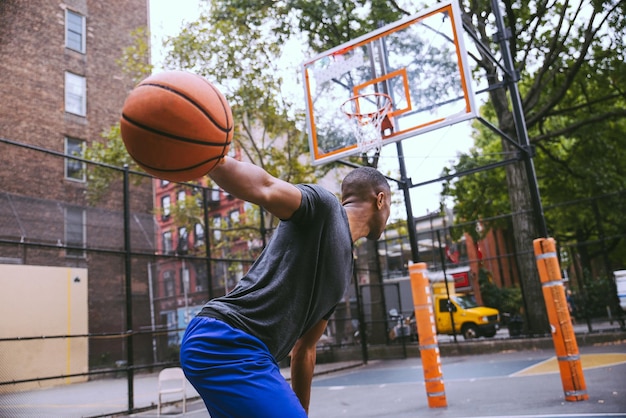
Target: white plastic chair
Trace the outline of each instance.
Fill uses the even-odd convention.
[[[186,411],[186,378],[181,367],[173,367],[171,368],[166,368],[161,371],[158,376],[158,405],[157,414],[160,416],[162,400],[162,396],[182,392],[183,415]]]

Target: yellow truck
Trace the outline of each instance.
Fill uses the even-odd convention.
[[[430,283],[431,293],[437,334],[450,335],[462,335],[466,339],[485,337],[490,338],[495,336],[500,326],[500,315],[497,309],[478,305],[473,295],[457,293],[454,284],[454,280],[449,281],[447,293],[444,281],[435,280]],[[393,308],[388,311],[388,318],[390,322],[389,337],[392,341],[397,339],[415,342],[418,338],[415,317],[412,311],[407,315],[406,311],[400,312],[400,309]],[[413,306],[411,285],[409,278],[403,278],[395,281],[397,285],[397,293],[401,299],[400,306]],[[454,323],[454,334],[452,324]]]
[[[433,306],[437,332],[439,334],[444,334],[453,335],[453,322],[456,335],[460,334],[466,339],[478,338],[482,336],[490,338],[494,336],[499,328],[500,320],[499,310],[483,306],[478,306],[473,296],[469,295],[457,294],[454,287],[454,283],[449,283],[447,293],[444,281],[432,283]]]

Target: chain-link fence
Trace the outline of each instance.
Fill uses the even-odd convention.
[[[26,183],[4,170],[0,192],[0,255],[3,325],[0,340],[0,392],[25,390],[46,385],[101,378],[127,378],[129,411],[134,408],[133,380],[137,373],[153,372],[178,362],[178,347],[187,323],[209,299],[225,294],[236,285],[272,234],[271,222],[264,213],[205,184],[167,184],[134,171],[91,162],[62,153],[2,140],[0,146],[1,159],[16,158],[45,167],[40,176]],[[626,192],[545,207],[548,225],[558,225],[554,235],[561,247],[560,257],[572,302],[574,318],[592,332],[600,321],[618,329],[623,314],[617,302],[612,271],[626,268],[626,229],[622,213]],[[511,215],[481,220],[482,226],[498,225],[478,239],[469,234],[451,233],[451,229],[468,225],[440,222],[444,218],[436,214],[416,222],[420,260],[426,262],[433,278],[449,277],[459,293],[475,293],[483,304],[495,305],[503,313],[523,313],[524,297],[519,290],[518,256],[511,238]],[[358,245],[354,282],[344,300],[340,303],[319,346],[321,351],[363,347],[365,357],[368,345],[398,344],[389,334],[398,322],[388,314],[391,309],[408,318],[413,308],[408,282],[408,265],[411,260],[411,245],[406,235],[393,229],[377,242]],[[402,344],[416,344],[412,334]]]
[[[226,294],[245,272],[271,232],[270,228],[245,228],[246,205],[226,196],[223,204],[213,198],[216,190],[197,184],[170,184],[166,187],[144,174],[88,161],[57,152],[5,141],[0,142],[1,159],[18,158],[57,169],[57,175],[41,170],[40,177],[25,184],[5,171],[0,192],[0,259],[3,324],[0,345],[0,392],[11,392],[90,379],[126,377],[129,382],[129,405],[133,405],[132,383],[134,374],[155,371],[178,362],[178,346],[187,323],[210,298]],[[178,210],[178,217],[164,213],[157,194],[172,195],[171,211]],[[186,212],[183,205],[193,202],[196,207]],[[93,190],[91,184],[97,184],[101,189]]]

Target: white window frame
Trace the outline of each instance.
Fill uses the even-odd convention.
[[[79,116],[86,116],[86,78],[82,76],[66,71],[65,74],[65,111]]]
[[[163,279],[164,287],[163,285],[164,292],[163,296],[168,297],[174,297],[176,294],[174,271],[170,270],[165,270],[163,273]]]
[[[185,207],[185,205],[186,197],[187,195],[185,190],[181,190],[177,192],[177,206],[182,209],[186,208]]]
[[[215,241],[219,241],[221,238],[222,234],[221,227],[222,219],[220,216],[216,216],[212,218],[213,228],[213,237]]]
[[[168,194],[161,197],[162,213],[162,219],[165,220],[169,219],[169,218],[171,214],[171,198],[169,194]]]
[[[171,231],[164,231],[162,234],[162,242],[163,254],[172,254],[174,249],[173,248],[173,235]]]
[[[176,247],[177,252],[185,253],[188,252],[189,248],[189,238],[187,230],[187,228],[183,226],[178,228],[178,236],[177,249]]]
[[[220,189],[210,189],[210,193],[209,198],[210,202],[214,202],[215,203],[220,201],[220,193],[221,195]]]
[[[65,16],[65,44],[66,48],[85,54],[86,52],[86,20],[84,16],[78,13],[68,9],[66,9]],[[80,33],[75,30],[76,28],[70,26],[70,16],[75,16],[81,19],[80,29]],[[73,42],[70,41],[70,34],[77,34],[80,38],[80,45],[79,49],[76,48]]]
[[[195,223],[194,228],[194,246],[197,247],[203,245],[204,243],[205,232],[203,224],[199,223]]]
[[[64,168],[64,175],[65,179],[72,181],[81,182],[86,182],[86,176],[85,163],[81,161],[70,158],[66,158]],[[79,139],[69,137],[65,137],[64,151],[65,155],[76,157],[84,157],[84,150],[85,142]],[[80,169],[75,171],[80,173],[80,177],[76,177],[70,176],[70,169],[73,164],[80,166]],[[71,142],[74,146],[80,144],[80,153],[77,155],[72,154],[74,148],[69,146]]]
[[[229,213],[228,217],[229,221],[228,220],[229,227],[233,228],[237,226],[239,223],[240,219],[240,215],[239,210],[234,210]]]

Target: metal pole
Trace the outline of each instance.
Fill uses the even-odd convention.
[[[210,238],[209,236],[210,232],[209,225],[208,206],[207,189],[203,187],[203,200],[204,230],[205,250],[206,260],[206,264],[208,287],[208,292],[209,300],[213,299],[212,271],[211,258]]]
[[[397,141],[396,144],[399,163],[399,167],[401,178],[398,183],[403,192],[404,196],[407,217],[408,231],[411,250],[412,260],[413,264],[419,262],[419,252],[418,248],[416,228],[412,209],[410,193],[410,179],[407,178],[407,174],[402,145],[401,141]]]
[[[398,307],[401,318],[400,330],[398,331],[402,334],[400,336],[396,335],[396,338],[400,338],[402,344],[403,352],[403,358],[407,359],[406,335],[404,335],[405,327],[406,324],[402,308],[401,294],[400,289],[399,283],[395,283],[396,291],[396,295],[398,302]],[[409,327],[409,339],[410,337],[410,325]]]
[[[128,413],[134,409],[134,373],[133,368],[134,364],[132,331],[133,327],[132,321],[133,317],[132,310],[132,289],[131,266],[131,244],[130,221],[130,206],[129,183],[129,168],[127,164],[124,166],[123,187],[124,225],[125,272],[126,317],[127,351],[127,376],[128,398]]]
[[[518,139],[521,146],[525,149],[524,156],[524,161],[527,174],[535,218],[535,222],[542,237],[548,237],[548,232],[545,220],[533,161],[531,148],[524,116],[522,103],[517,83],[519,76],[515,69],[512,55],[509,46],[508,41],[511,37],[510,31],[505,28],[503,18],[498,4],[498,0],[492,0],[492,7],[498,32],[496,38],[500,45],[502,53],[503,64],[506,71],[505,82],[509,90],[512,106],[514,122]]]
[[[398,183],[403,192],[407,216],[407,220],[412,259],[413,264],[419,262],[419,253],[417,239],[410,195],[411,181],[407,176],[406,166],[403,152],[402,141],[397,141],[396,144],[399,164],[399,168],[401,177]],[[379,46],[380,61],[384,64],[383,72],[387,74],[387,49],[384,38],[381,38]],[[384,84],[384,92],[390,94],[392,93],[389,87],[389,82],[387,79]],[[378,26],[382,27],[383,23],[379,22]],[[372,69],[376,66],[372,65]],[[393,96],[391,100],[395,99]]]
[[[455,327],[453,308],[453,304],[450,293],[448,285],[448,281],[446,269],[446,264],[444,255],[441,243],[440,230],[437,230],[437,236],[439,249],[439,253],[442,266],[442,270],[444,278],[444,283],[446,290],[447,300],[448,298],[447,307],[450,318],[453,335],[454,341],[456,344],[457,340],[457,335]]]
[[[367,337],[367,329],[365,321],[364,311],[363,306],[363,300],[361,296],[361,289],[359,285],[357,270],[357,265],[355,260],[353,260],[353,278],[355,289],[355,294],[357,305],[357,310],[361,348],[362,359],[365,365],[368,363]]]
[[[189,272],[186,266],[186,263],[184,257],[182,260],[182,267],[181,276],[183,284],[184,304],[185,312],[184,317],[184,321],[186,327],[190,322],[189,314],[188,290],[189,286]]]
[[[153,362],[157,363],[158,359],[157,352],[157,345],[155,333],[156,331],[155,319],[154,302],[154,293],[152,271],[152,263],[147,263],[148,269],[148,278],[149,296],[150,310],[152,339],[153,357]]]

